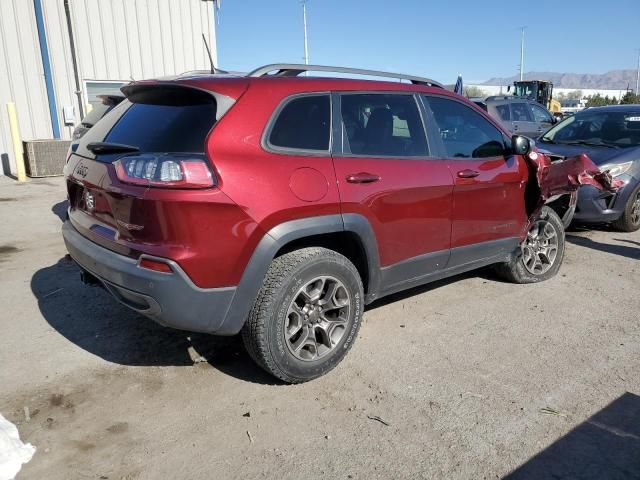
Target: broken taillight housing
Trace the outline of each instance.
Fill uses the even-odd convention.
[[[140,154],[121,158],[114,163],[117,178],[122,182],[135,185],[166,188],[185,189],[195,189],[206,188],[215,186],[215,179],[205,159],[194,156],[183,156],[172,154],[157,155],[149,154]]]

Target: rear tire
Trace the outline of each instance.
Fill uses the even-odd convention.
[[[541,211],[538,217],[531,227],[525,239],[521,244],[518,254],[513,256],[511,261],[496,266],[497,273],[503,278],[509,281],[520,284],[534,283],[547,280],[556,275],[562,263],[565,249],[565,235],[563,222],[555,211],[545,205]]]
[[[619,231],[628,232],[637,231],[640,227],[640,185],[637,186],[627,202],[623,215],[616,221],[612,222],[612,226]]]
[[[318,247],[312,247],[293,251],[274,259],[266,275],[261,289],[242,332],[243,341],[248,352],[255,362],[269,373],[287,383],[300,383],[320,377],[337,366],[352,346],[360,327],[363,311],[363,287],[357,269],[347,258],[334,251]]]

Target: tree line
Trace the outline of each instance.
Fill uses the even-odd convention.
[[[640,96],[629,90],[619,101],[614,97],[609,97],[608,95],[603,97],[599,94],[594,95],[586,97],[587,102],[585,107],[592,107],[612,105],[625,104],[640,104]]]

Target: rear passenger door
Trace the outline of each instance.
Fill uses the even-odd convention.
[[[515,102],[510,104],[511,110],[511,116],[513,128],[513,132],[512,133],[526,136],[534,138],[537,137],[538,127],[534,120],[528,104],[525,102]]]
[[[429,95],[424,97],[427,119],[431,117],[439,132],[439,148],[451,171],[455,184],[453,196],[451,255],[449,266],[453,267],[503,253],[517,244],[517,238],[526,219],[524,197],[525,180],[527,176],[527,167],[523,158],[514,156],[505,156],[505,147],[508,140],[503,133],[481,114],[458,100],[441,96]]]
[[[349,93],[335,94],[334,118],[339,119],[334,130],[334,161],[343,214],[358,214],[364,216],[371,224],[377,240],[382,272],[383,289],[394,289],[409,279],[419,277],[444,267],[449,257],[453,181],[446,161],[435,157],[427,141],[417,96],[410,93],[385,92],[381,93]]]
[[[513,133],[514,129],[511,118],[511,112],[509,104],[499,104],[495,106],[495,116],[497,116],[501,123],[509,132]]]

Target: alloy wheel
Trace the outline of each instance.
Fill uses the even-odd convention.
[[[336,278],[331,276],[319,276],[308,282],[295,294],[287,312],[284,331],[285,341],[291,353],[300,360],[311,361],[324,357],[334,349],[346,333],[351,305],[350,295],[344,284]]]
[[[521,246],[523,264],[528,272],[535,275],[541,275],[545,273],[553,266],[557,256],[559,243],[558,233],[555,226],[547,220],[543,219],[538,219],[531,227],[526,237]]]

